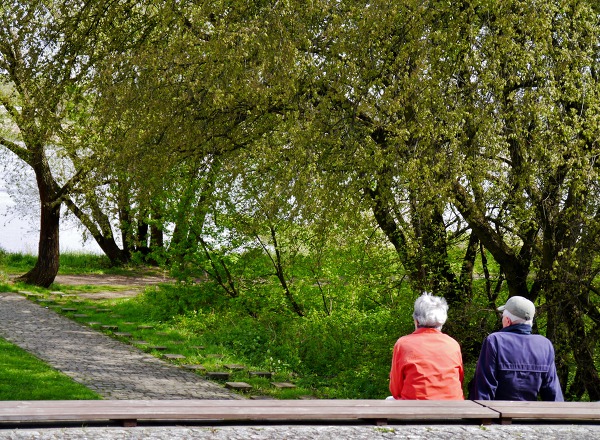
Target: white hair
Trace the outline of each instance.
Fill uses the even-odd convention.
[[[507,310],[505,309],[503,312],[502,316],[504,317],[508,317],[513,325],[516,324],[525,324],[531,326],[533,326],[533,319],[527,320],[524,319],[516,316]]]
[[[413,317],[417,322],[417,326],[433,328],[440,330],[446,321],[447,317],[448,306],[446,300],[442,297],[433,296],[430,292],[425,292],[415,301]]]

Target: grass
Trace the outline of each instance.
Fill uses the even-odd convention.
[[[319,398],[381,398],[386,397],[391,349],[398,336],[411,330],[412,323],[408,314],[397,314],[387,308],[363,308],[358,304],[344,306],[342,299],[348,287],[341,287],[340,299],[334,312],[326,315],[318,308],[306,304],[307,309],[314,309],[309,318],[299,319],[290,312],[276,287],[260,284],[234,300],[226,298],[214,283],[205,282],[198,284],[174,283],[148,288],[145,294],[135,298],[103,299],[87,297],[86,293],[121,289],[115,286],[69,285],[53,284],[48,290],[14,283],[15,290],[29,291],[55,301],[50,307],[70,318],[161,358],[165,353],[183,355],[183,359],[165,360],[176,365],[200,365],[204,368],[195,372],[200,375],[215,371],[226,371],[227,364],[242,364],[245,369],[230,371],[229,381],[250,383],[253,389],[248,394],[287,399],[309,396]],[[125,268],[115,272],[101,265],[102,257],[61,255],[61,274],[107,274],[138,275],[146,273],[147,269]],[[0,252],[0,268],[20,260]],[[273,373],[272,379],[250,376],[250,371],[267,371]],[[297,386],[291,389],[274,387],[271,382],[291,382]],[[361,291],[355,291],[351,301],[372,303],[361,297]],[[307,302],[320,298],[311,291],[305,295]],[[410,296],[399,296],[393,300],[411,301]],[[247,312],[252,309],[261,313],[251,315]]]
[[[203,367],[195,372],[203,377],[208,372],[230,372],[229,382],[246,382],[252,386],[252,390],[243,392],[247,396],[254,395],[267,396],[283,399],[292,399],[314,394],[312,390],[299,384],[294,388],[278,388],[273,386],[271,382],[297,382],[297,378],[285,371],[276,371],[270,379],[249,374],[253,371],[264,371],[264,365],[253,365],[246,362],[229,349],[223,346],[207,343],[202,335],[176,328],[172,322],[165,322],[145,316],[143,308],[139,307],[130,298],[110,299],[80,299],[74,296],[64,296],[47,294],[43,297],[55,300],[55,305],[50,305],[55,311],[94,329],[106,334],[177,366],[196,365]],[[185,356],[185,359],[166,360],[164,354],[176,354]],[[243,369],[228,369],[232,365],[243,365]],[[87,286],[76,286],[82,288],[82,293],[90,290]]]
[[[67,376],[53,369],[43,362],[20,348],[0,338],[0,400],[92,400],[101,399],[98,395],[82,385],[72,380]]]
[[[68,295],[125,290],[124,286],[68,285],[53,284],[49,289],[11,282],[8,276],[25,273],[35,264],[35,257],[19,254],[8,254],[0,251],[0,291],[25,291],[48,298],[54,298],[56,303],[53,307],[57,312],[136,347],[161,359],[165,353],[185,355],[185,360],[168,361],[175,365],[200,364],[205,368],[197,372],[201,375],[214,371],[227,371],[224,365],[244,363],[234,354],[217,345],[207,343],[199,336],[179,331],[170,324],[144,316],[143,308],[131,307],[128,299],[112,300],[79,300]],[[97,399],[98,395],[58,372],[14,345],[2,340],[0,359],[0,400]],[[62,254],[59,274],[67,275],[100,274],[111,274],[135,276],[155,274],[147,268],[110,268],[105,257],[92,255]],[[292,389],[279,389],[272,386],[270,382],[287,382],[292,378],[286,373],[277,373],[270,379],[249,376],[249,371],[261,369],[252,365],[246,365],[245,370],[230,370],[230,381],[243,381],[251,384],[254,388],[247,394],[267,395],[280,398],[296,398],[302,395],[311,394],[309,390],[299,387]],[[131,338],[121,337],[117,333],[131,333]],[[61,310],[70,308],[77,309],[76,312]],[[49,292],[60,292],[65,295],[54,295]],[[152,347],[166,347],[166,350],[158,350]],[[107,328],[115,325],[119,331]],[[84,313],[86,318],[76,318]]]
[[[103,255],[99,255],[80,253],[61,253],[59,275],[105,274],[120,275],[128,275],[132,276],[154,274],[156,269],[141,266],[121,267],[112,267],[108,258]],[[2,271],[0,274],[11,275],[20,275],[25,273],[31,269],[35,264],[38,256],[19,253],[9,253],[0,248],[0,267]],[[156,273],[163,274],[162,270]]]
[[[34,356],[7,341],[0,338],[0,400],[67,400],[100,399],[99,395],[56,370]],[[0,292],[11,292],[24,290],[43,295],[47,295],[49,290],[10,281],[11,276],[23,274],[34,266],[36,260],[35,256],[23,254],[6,253],[0,249]],[[116,269],[109,267],[107,259],[102,256],[82,254],[62,254],[61,259],[61,265],[60,274],[114,274],[137,275],[148,272],[144,269],[133,270],[120,268]],[[68,286],[79,291],[92,292],[100,291],[123,290],[125,287],[103,286]]]
[[[196,372],[202,376],[207,372],[224,371],[231,372],[228,381],[249,383],[253,388],[244,395],[258,395],[284,399],[293,399],[312,394],[311,389],[300,386],[290,389],[281,389],[273,386],[271,382],[289,382],[295,379],[289,373],[277,372],[270,378],[250,376],[249,372],[265,370],[259,366],[246,364],[230,351],[219,345],[206,344],[202,336],[179,330],[170,323],[166,323],[145,317],[141,308],[131,306],[131,300],[127,298],[108,300],[82,300],[70,294],[63,295],[51,294],[49,290],[36,289],[35,295],[45,299],[54,299],[54,304],[47,305],[60,314],[138,348],[158,358],[164,358],[164,354],[180,354],[185,356],[184,360],[165,360],[174,365],[202,365],[203,369]],[[98,399],[99,396],[18,347],[0,339],[0,400],[61,400]],[[97,290],[95,286],[77,286],[82,294]],[[226,365],[235,365],[244,364],[244,370],[228,370]],[[128,332],[132,337],[119,335]],[[63,286],[53,286],[59,289]]]

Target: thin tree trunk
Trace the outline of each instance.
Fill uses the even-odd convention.
[[[129,262],[129,256],[125,251],[121,250],[115,241],[112,234],[108,235],[103,234],[101,230],[96,225],[71,199],[66,198],[65,203],[70,211],[77,217],[92,236],[104,253],[109,259],[112,265],[117,266]]]

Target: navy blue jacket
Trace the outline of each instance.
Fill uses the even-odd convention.
[[[499,331],[491,334],[484,340],[477,366],[470,398],[476,400],[509,400],[532,401],[538,400],[538,395],[545,401],[564,401],[556,371],[554,349],[551,342],[543,336],[531,334],[531,326],[524,324],[517,324],[506,327]]]

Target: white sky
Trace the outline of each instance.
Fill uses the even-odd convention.
[[[36,255],[38,246],[39,236],[38,210],[37,206],[32,206],[25,215],[21,213],[11,212],[10,207],[16,203],[6,191],[6,183],[0,175],[0,248],[6,251]],[[96,242],[90,242],[82,243],[82,236],[80,231],[76,227],[69,223],[61,221],[60,242],[60,246],[61,252],[69,251],[74,252],[102,253]]]

